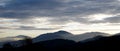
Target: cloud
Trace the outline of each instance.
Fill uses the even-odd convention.
[[[0,0],[0,6],[4,6],[6,2],[11,1],[9,0]]]
[[[7,2],[6,2],[4,6],[0,6],[0,16],[1,18],[16,19],[22,19],[18,21],[24,23],[28,23],[31,22],[31,21],[26,22],[28,20],[33,19],[37,17],[41,18],[46,17],[51,19],[48,19],[48,22],[51,22],[53,24],[57,24],[68,23],[72,21],[86,24],[91,23],[99,23],[103,22],[104,24],[104,21],[97,21],[99,20],[93,21],[91,22],[88,16],[90,15],[101,14],[119,14],[120,10],[119,7],[120,9],[120,1],[116,0],[73,0],[75,1],[71,0],[11,0]],[[26,18],[26,21],[22,21],[23,19],[25,20]],[[36,21],[32,21],[33,22],[34,22]]]
[[[106,22],[113,23],[120,23],[120,15],[116,15],[118,16],[111,17],[104,19]]]
[[[51,12],[55,11],[56,9],[61,7],[64,6],[63,3],[58,0],[11,0],[10,2],[5,5],[5,7],[3,7],[0,9],[4,11],[1,13],[0,14],[1,17],[8,18],[25,18],[29,17],[30,19],[30,16],[49,16]],[[50,13],[47,13],[48,12]]]
[[[5,33],[2,31],[0,31],[0,33]]]
[[[15,29],[18,30],[56,30],[61,28],[39,28],[32,26],[21,26],[18,28]]]
[[[13,29],[10,27],[0,27],[0,29]]]
[[[102,20],[98,20],[90,21],[90,23],[108,23],[114,25],[119,25],[120,21],[120,15],[118,15],[114,16],[105,18]]]

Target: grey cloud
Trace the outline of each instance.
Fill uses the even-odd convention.
[[[56,9],[61,7],[64,6],[63,3],[58,0],[13,0],[11,1],[4,6],[6,7],[3,7],[0,9],[4,11],[1,13],[0,14],[1,17],[8,18],[24,18],[28,17],[29,18],[31,16],[49,16],[51,12],[54,12],[50,10],[54,10],[55,12]]]
[[[41,23],[41,22],[34,19],[18,19],[16,22],[20,24],[36,24]]]
[[[15,29],[18,30],[56,30],[61,28],[37,28],[33,26],[21,26],[18,28]]]
[[[10,27],[2,27],[4,26],[0,27],[0,29],[13,29]]]
[[[94,24],[101,23],[108,23],[104,20],[95,20],[93,21],[89,21],[90,24]]]
[[[0,0],[0,6],[4,6],[6,2],[11,1],[9,0]]]
[[[2,27],[4,26],[0,27],[0,29],[6,29],[19,30],[56,30],[60,29],[60,27],[48,28],[39,28],[32,26],[23,26],[11,27]]]
[[[120,15],[112,17],[111,17],[104,19],[106,22],[115,23],[120,23]]]
[[[18,18],[22,17],[26,17],[29,16],[27,17],[34,16],[68,16],[75,15],[73,16],[81,14],[80,15],[92,14],[104,12],[111,11],[109,10],[114,9],[112,8],[117,6],[115,5],[117,4],[114,4],[114,2],[117,3],[118,4],[116,1],[117,0],[111,1],[113,0],[107,0],[106,2],[102,0],[100,4],[98,1],[100,0],[91,0],[93,1],[87,0],[75,1],[67,2],[69,3],[62,2],[60,2],[65,0],[58,1],[60,0],[13,0],[7,4],[6,3],[6,7],[3,7],[4,12],[3,13],[1,16],[8,17],[10,16],[14,18],[14,17],[18,17]],[[63,9],[64,10],[59,10],[59,9]],[[11,12],[6,12],[9,11]],[[118,6],[116,7],[120,7]],[[116,8],[114,8],[115,10]],[[74,7],[75,6],[77,7]]]
[[[69,17],[71,18],[67,17],[62,17],[60,18],[56,18],[48,19],[48,22],[49,20],[51,24],[60,24],[58,25],[63,24],[61,25],[66,24],[72,22],[76,22],[80,23],[78,22],[83,23],[89,23],[88,18],[76,17]]]
[[[26,19],[24,18],[28,19],[36,17],[46,17],[53,18],[48,21],[55,23],[59,23],[60,24],[64,22],[66,23],[70,21],[76,21],[82,23],[92,23],[88,21],[90,20],[86,18],[82,18],[85,17],[87,17],[89,15],[102,13],[103,14],[115,14],[119,13],[120,10],[118,9],[120,8],[118,0],[73,0],[75,1],[71,0],[73,1],[69,0],[12,0],[8,2],[7,2],[5,6],[3,7],[4,6],[0,6],[0,17],[5,18],[9,18],[22,19],[20,18]],[[101,21],[97,21],[96,23],[100,22]],[[64,18],[63,18],[64,16],[68,16]],[[69,2],[66,2],[67,1]]]
[[[5,33],[2,31],[0,31],[0,33]]]

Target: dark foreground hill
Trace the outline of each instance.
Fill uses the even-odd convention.
[[[99,51],[111,50],[115,51],[118,50],[119,51],[120,49],[120,35],[113,35],[115,36],[105,37],[99,36],[97,37],[93,37],[97,39],[86,41],[87,42],[83,42],[79,41],[81,42],[76,42],[71,40],[59,39],[50,40],[39,42],[32,44],[33,43],[29,44],[28,44],[24,46],[16,48],[13,47],[8,44],[5,45],[4,48],[0,49],[0,50],[5,51],[11,51],[9,50],[14,51],[30,51],[28,50],[35,51],[83,51],[87,50],[92,51],[90,50],[94,51],[98,51],[101,50]]]

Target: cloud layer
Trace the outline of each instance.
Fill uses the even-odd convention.
[[[27,29],[32,30],[32,29],[36,30],[36,23],[37,25],[39,24],[43,26],[46,25],[62,25],[72,22],[77,22],[81,24],[92,24],[105,23],[103,24],[108,23],[120,23],[119,19],[120,19],[119,15],[120,13],[120,1],[118,0],[3,0],[1,1],[0,2],[0,19],[3,21],[0,21],[0,23],[3,23],[1,24],[0,24],[2,28],[0,28],[0,29],[4,29],[3,25],[9,27],[9,26],[12,27],[17,26],[20,28],[18,29],[29,30]],[[104,19],[100,20],[91,20],[93,19],[91,15],[99,14],[110,15],[115,15],[111,17],[105,17]],[[26,26],[31,25],[34,27],[24,27],[24,26],[28,25]],[[46,29],[48,28],[41,28],[47,30],[50,28]],[[42,30],[38,28],[37,28],[37,30]],[[7,19],[8,20],[3,20],[3,19]],[[98,19],[100,17],[99,15]],[[36,19],[37,17],[37,21]],[[102,15],[101,16],[102,18]]]
[[[72,17],[79,19],[83,19],[80,17],[86,17],[93,14],[102,14],[100,13],[105,14],[119,14],[120,8],[119,10],[120,6],[118,5],[120,5],[118,0],[73,0],[75,1],[67,0],[12,0],[8,2],[5,2],[7,3],[3,6],[0,6],[0,17],[5,18],[15,18],[20,19],[25,18],[29,19],[27,18],[42,17],[51,17],[62,19],[62,17],[67,16],[68,18],[66,19],[71,20],[75,21]]]

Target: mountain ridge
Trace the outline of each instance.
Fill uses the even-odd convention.
[[[58,39],[65,39],[77,41],[81,41],[91,38],[98,36],[109,36],[109,34],[100,32],[87,32],[82,34],[76,35],[73,34],[66,31],[61,30],[61,31],[54,32],[52,33],[48,33],[40,35],[33,39],[34,43],[36,40],[36,42],[49,40]]]
[[[73,34],[66,31],[61,30],[61,31],[54,32],[52,33],[48,33],[40,35],[33,39],[33,42],[37,42],[42,41],[55,39],[66,39],[66,37],[73,36]]]
[[[109,34],[100,32],[87,32],[82,34],[76,35],[74,36],[69,38],[69,39],[79,42],[77,41],[81,41],[91,38],[98,36],[109,36]]]

